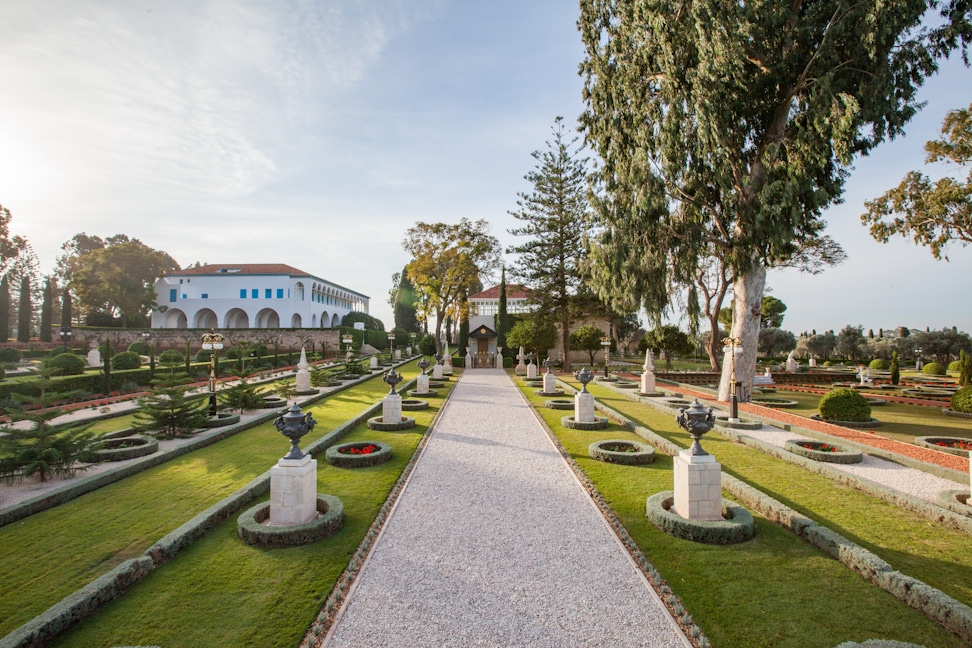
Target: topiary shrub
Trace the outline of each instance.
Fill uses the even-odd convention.
[[[22,358],[22,354],[19,349],[11,347],[0,348],[0,362],[5,363],[18,363]]]
[[[129,345],[127,351],[135,353],[141,356],[145,356],[149,355],[150,351],[150,347],[148,343],[141,341],[136,341]]]
[[[956,360],[951,362],[950,362],[947,368],[948,372],[960,372],[962,368],[962,360]]]
[[[888,370],[888,364],[885,360],[881,359],[873,359],[869,364],[869,369],[873,370],[877,370],[884,371]]]
[[[61,376],[70,375],[79,375],[84,372],[86,365],[86,361],[82,358],[72,353],[64,353],[49,359],[47,362],[48,367],[56,370],[57,374]]]
[[[179,350],[170,349],[163,352],[159,357],[159,363],[166,365],[173,365],[184,364],[185,360],[184,356]]]
[[[955,392],[951,397],[951,409],[956,412],[967,413],[972,413],[972,386],[967,386]]]
[[[818,403],[818,409],[822,418],[828,420],[858,422],[866,422],[871,420],[871,408],[865,397],[859,393],[849,388],[839,388],[833,390],[821,397]]]
[[[834,363],[832,361],[828,360],[823,362],[822,366],[827,367],[833,366]]]
[[[940,363],[934,362],[924,364],[924,368],[922,369],[922,373],[928,375],[940,376],[944,376],[947,374],[947,370],[946,366]]]
[[[113,356],[111,360],[111,365],[114,370],[126,370],[137,369],[141,367],[141,359],[138,353],[131,351],[126,351]]]

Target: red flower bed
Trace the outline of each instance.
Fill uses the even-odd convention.
[[[941,447],[946,447],[964,450],[968,451],[972,451],[972,442],[965,441],[947,442],[939,441],[934,444]]]
[[[368,445],[360,448],[354,447],[343,448],[339,451],[343,454],[347,454],[364,455],[371,454],[378,450],[377,446],[368,444]]]

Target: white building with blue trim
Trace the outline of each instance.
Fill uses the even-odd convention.
[[[368,312],[370,298],[358,292],[284,264],[227,264],[223,265],[208,265],[171,272],[155,284],[157,306],[152,313],[152,328],[329,328],[338,326],[345,315],[351,312]]]

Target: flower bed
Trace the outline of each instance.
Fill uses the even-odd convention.
[[[328,463],[337,467],[348,468],[366,467],[378,465],[389,461],[392,457],[392,451],[390,445],[375,441],[361,441],[336,445],[329,447],[325,454]]]
[[[407,392],[408,396],[413,397],[421,397],[423,398],[434,397],[438,395],[438,392],[435,390],[429,389],[424,391],[412,390]]]
[[[381,431],[402,431],[415,427],[416,422],[414,418],[403,416],[401,421],[393,423],[391,422],[384,422],[381,416],[377,416],[368,419],[367,424],[369,429]]]
[[[851,450],[831,443],[809,440],[786,440],[785,449],[801,456],[814,460],[828,463],[847,464],[860,463],[864,455],[859,451]]]
[[[955,411],[950,408],[942,408],[942,413],[947,416],[958,418],[972,419],[972,413],[958,412]]]
[[[970,497],[970,489],[954,490],[939,491],[937,498],[939,504],[945,508],[968,517],[972,517],[972,506],[969,501]]]
[[[923,436],[915,438],[914,442],[916,445],[929,448],[943,452],[964,457],[969,455],[969,451],[972,450],[972,442],[968,438],[944,436]]]
[[[654,450],[651,446],[637,442],[625,440],[604,440],[594,442],[589,445],[588,452],[590,457],[605,462],[626,465],[644,465],[654,462]]]
[[[425,400],[415,399],[403,399],[401,403],[403,411],[416,411],[428,409],[429,405],[429,402]]]
[[[777,408],[794,408],[799,407],[799,403],[797,401],[783,398],[766,398],[763,397],[759,398],[753,398],[752,401],[755,404],[768,407]]]
[[[646,504],[646,515],[652,524],[663,531],[675,537],[700,543],[721,545],[734,544],[751,540],[755,534],[755,525],[752,515],[743,507],[730,500],[723,499],[723,520],[706,521],[683,518],[670,510],[674,502],[674,491],[669,490],[658,493],[648,498]]]
[[[608,425],[608,420],[603,417],[594,416],[595,420],[592,422],[580,422],[575,420],[573,416],[565,416],[561,418],[561,426],[571,429],[584,430],[597,430],[606,428]]]
[[[545,404],[547,408],[558,410],[574,410],[575,404],[573,399],[550,399],[552,400],[547,400]]]
[[[828,419],[824,419],[819,414],[815,414],[810,417],[813,420],[820,421],[848,428],[858,428],[867,429],[880,427],[881,423],[879,420],[873,418],[867,421],[848,421]]]
[[[565,392],[563,390],[557,389],[550,392],[542,391],[544,390],[540,389],[534,392],[536,396],[543,397],[553,397],[564,396]]]
[[[205,428],[213,428],[238,423],[240,422],[240,414],[233,412],[217,412],[216,417],[212,417],[203,422],[202,427]]]
[[[317,498],[318,517],[306,523],[292,526],[268,526],[263,524],[269,517],[270,502],[266,502],[259,504],[240,515],[238,519],[238,533],[240,538],[249,545],[264,548],[278,548],[299,546],[313,543],[333,534],[343,525],[344,511],[342,501],[335,496],[318,493]]]
[[[131,437],[113,438],[100,442],[97,449],[92,453],[92,462],[108,462],[121,461],[149,455],[158,451],[159,442],[155,439],[141,436],[129,436]]]

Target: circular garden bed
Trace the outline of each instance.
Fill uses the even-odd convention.
[[[658,493],[648,498],[646,504],[646,515],[653,525],[672,536],[683,539],[708,544],[727,545],[748,541],[755,536],[755,526],[753,518],[749,511],[732,501],[723,498],[723,519],[710,521],[685,519],[671,510],[674,503],[674,491],[669,490]]]
[[[738,421],[730,421],[728,415],[723,416],[716,416],[716,425],[733,429],[754,430],[761,429],[762,425],[761,421],[756,421],[742,418]]]
[[[786,440],[785,449],[793,453],[816,461],[829,463],[844,464],[860,463],[864,457],[860,451],[852,450],[842,446],[830,443],[811,440]]]
[[[810,417],[811,419],[849,428],[856,428],[867,429],[880,427],[881,423],[879,420],[873,418],[867,421],[850,421],[831,419],[825,419],[818,414],[815,414]]]
[[[651,446],[638,442],[623,440],[604,440],[591,443],[588,450],[590,457],[604,462],[627,465],[642,465],[652,463],[654,459],[654,450]]]
[[[616,383],[616,387],[622,389],[636,389],[641,387],[638,383],[630,381],[619,381]]]
[[[406,393],[411,397],[421,397],[423,398],[434,397],[438,395],[437,391],[430,389],[425,391],[411,390]]]
[[[565,392],[559,389],[549,392],[544,391],[540,389],[534,392],[536,396],[543,397],[553,397],[564,396]]]
[[[326,459],[329,464],[339,467],[348,468],[366,467],[378,465],[389,461],[392,457],[392,451],[390,445],[375,441],[361,441],[331,446],[326,452]]]
[[[972,450],[972,440],[967,438],[946,436],[923,436],[915,438],[914,442],[916,445],[964,457],[969,455],[969,451]]]
[[[548,408],[558,410],[574,410],[575,404],[573,399],[552,399],[546,401],[545,406]]]
[[[882,406],[887,404],[886,400],[879,398],[870,397],[866,397],[868,404],[872,406]]]
[[[755,404],[768,407],[777,408],[794,408],[799,407],[799,403],[797,401],[783,398],[774,398],[758,397],[751,400]]]
[[[384,422],[381,416],[377,416],[368,419],[367,424],[369,429],[381,431],[402,431],[415,427],[416,422],[414,418],[403,416],[401,421],[397,422]]]
[[[942,408],[942,413],[947,416],[959,418],[972,419],[972,413],[961,412],[957,412],[949,408]]]
[[[262,402],[260,409],[282,408],[287,406],[287,400],[276,396],[264,396]]]
[[[92,455],[92,462],[108,462],[121,461],[149,455],[157,452],[159,444],[156,439],[140,436],[130,436],[132,437],[112,438],[99,442]]]
[[[689,407],[692,403],[691,401],[682,399],[670,399],[664,402],[666,405],[677,408],[682,407]]]
[[[576,421],[574,416],[565,416],[561,418],[561,423],[565,428],[580,430],[597,430],[606,428],[608,426],[608,422],[607,418],[595,416],[593,422],[584,422]]]
[[[402,411],[415,411],[424,410],[429,408],[429,401],[417,399],[404,399],[401,401]]]
[[[606,376],[608,377],[600,376],[595,376],[595,382],[617,382],[618,378],[614,376]]]
[[[331,535],[339,529],[343,523],[344,515],[343,503],[335,496],[317,493],[317,506],[318,516],[307,523],[289,526],[270,526],[264,523],[269,519],[270,501],[256,505],[239,516],[238,521],[238,536],[249,545],[264,548],[278,548],[299,546],[313,543]]]
[[[240,414],[233,412],[226,411],[217,413],[215,417],[211,417],[201,424],[203,428],[213,428],[238,423],[240,422]]]
[[[972,518],[972,506],[969,501],[970,497],[970,492],[967,488],[962,490],[948,490],[939,492],[938,497],[938,503],[945,508]]]

